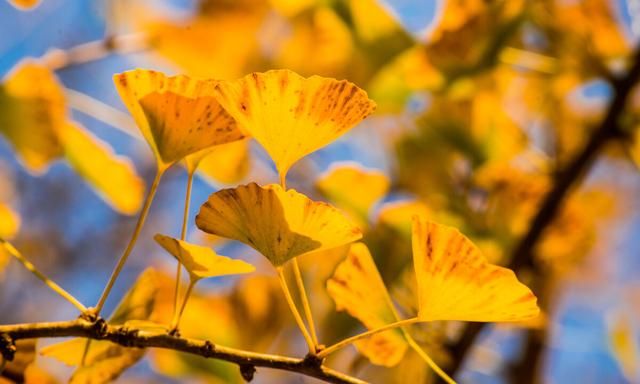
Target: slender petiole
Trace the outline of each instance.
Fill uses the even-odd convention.
[[[408,331],[404,328],[402,328],[403,333],[408,343],[418,354],[436,374],[442,378],[447,384],[456,384],[455,380],[454,380],[435,363],[432,359],[417,343],[411,336]]]
[[[382,327],[367,331],[357,335],[350,337],[328,347],[324,349],[317,353],[317,357],[321,359],[326,357],[332,353],[359,340],[369,337],[373,335],[381,332],[416,323],[420,321],[417,317],[408,319],[402,320],[386,325]]]
[[[148,214],[150,207],[158,188],[159,183],[166,168],[164,167],[159,167],[153,182],[144,202],[144,204],[130,240],[125,250],[121,256],[97,304],[94,311],[96,316],[99,315],[111,291],[116,280],[124,266],[135,245],[140,232]]]
[[[287,302],[298,326],[300,329],[307,343],[311,354],[315,354],[315,346],[311,337],[293,300],[290,291],[289,291],[282,267],[277,267],[277,271],[280,283]]]
[[[188,220],[191,196],[194,174],[193,172],[189,171],[188,174],[187,184],[185,198],[183,214],[183,219],[180,238],[183,242],[186,238]],[[175,319],[178,311],[180,292],[180,287],[182,271],[182,264],[179,259],[177,261],[176,280],[174,296],[174,305],[173,318]]]
[[[42,273],[36,269],[36,267],[30,262],[10,243],[5,240],[0,238],[0,244],[10,255],[14,257],[24,265],[26,269],[32,273],[46,285],[51,289],[73,305],[84,314],[88,309],[72,295]]]
[[[197,281],[192,279],[189,284],[185,293],[184,298],[180,307],[179,311],[175,313],[172,322],[170,329],[172,332],[178,329],[181,318],[184,311],[186,307],[187,302],[195,285]]]
[[[311,309],[305,288],[299,265],[295,257],[292,261],[294,273],[296,281],[297,286],[299,291],[307,323],[309,327],[310,335],[314,344],[314,347],[318,345],[318,340],[315,327],[314,321],[312,315]]]

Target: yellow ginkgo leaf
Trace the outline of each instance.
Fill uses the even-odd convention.
[[[25,9],[30,9],[36,7],[40,2],[40,0],[9,0],[9,2],[17,8],[27,10]]]
[[[348,66],[349,61],[353,58],[354,44],[352,34],[347,24],[331,7],[319,6],[314,9],[303,12],[290,20],[291,32],[280,38],[281,42],[276,48],[274,60],[274,65],[283,68],[288,68],[301,74],[315,74],[325,76],[340,76]]]
[[[272,16],[267,1],[259,0],[225,2],[215,1],[199,1],[199,8],[191,18],[177,20],[161,19],[148,16],[154,14],[153,9],[142,9],[133,21],[140,23],[139,29],[144,30],[149,37],[149,43],[155,51],[185,71],[189,75],[229,80],[237,78],[247,72],[245,68],[255,65],[262,47],[265,24],[265,18]]]
[[[142,349],[125,347],[106,341],[95,341],[91,342],[83,367],[78,368],[71,378],[70,383],[109,383],[116,379],[120,374],[140,360],[146,352]],[[131,320],[148,320],[155,309],[155,300],[158,288],[158,273],[150,267],[142,273],[132,287],[119,304],[109,320],[109,324],[122,325]],[[41,355],[53,358],[71,366],[79,366],[87,343],[85,339],[73,339],[48,346],[40,350]]]
[[[166,167],[186,156],[212,146],[238,140],[244,137],[238,128],[234,120],[221,106],[216,100],[213,91],[217,82],[213,80],[196,80],[183,75],[168,77],[162,73],[150,70],[137,69],[114,75],[114,83],[124,103],[134,118],[138,127],[154,152],[160,165]]]
[[[367,42],[372,42],[390,35],[402,29],[401,25],[389,10],[384,7],[381,1],[377,0],[348,0],[354,25],[359,37]]]
[[[32,61],[23,61],[5,78],[0,88],[0,131],[13,147],[26,168],[35,173],[43,173],[51,161],[61,156],[63,151],[57,132],[64,126],[66,119],[65,101],[62,89],[55,76],[49,69]]]
[[[114,155],[112,149],[105,143],[94,137],[82,127],[70,121],[60,133],[60,137],[63,145],[66,158],[70,166],[92,186],[103,199],[119,212],[126,214],[133,214],[138,211],[142,203],[144,195],[144,182],[136,173],[134,168],[127,158]]]
[[[279,185],[260,186],[254,183],[229,189],[224,189],[212,194],[202,207],[196,218],[196,225],[205,232],[240,241],[254,248],[269,260],[276,267],[295,257],[314,251],[332,248],[358,240],[362,236],[361,230],[350,222],[340,211],[326,203],[313,201],[304,195],[293,190],[284,191]]]
[[[505,268],[489,264],[476,246],[455,228],[433,223],[416,216],[414,220],[412,237],[414,265],[417,280],[419,316],[420,321],[454,320],[491,322],[528,320],[539,314],[536,297],[525,285],[519,282],[513,271]]]
[[[199,173],[207,180],[228,184],[235,183],[242,179],[249,171],[250,164],[248,140],[240,140],[212,147],[207,156],[200,160],[198,167]]]
[[[366,223],[369,212],[374,203],[384,196],[389,190],[390,182],[389,178],[380,171],[365,169],[357,164],[353,163],[349,164],[341,164],[333,167],[316,181],[316,188],[327,198],[334,203],[340,208],[348,212],[361,224]]]
[[[327,145],[352,128],[374,111],[375,103],[367,97],[366,92],[346,80],[338,80],[316,76],[305,78],[289,70],[273,70],[262,73],[253,73],[233,82],[220,81],[216,87],[220,102],[242,127],[264,147],[274,161],[282,179],[293,164],[301,158]]]
[[[249,273],[255,270],[254,266],[241,260],[235,260],[228,257],[219,255],[211,248],[196,245],[164,235],[156,234],[154,237],[155,241],[162,246],[165,250],[178,259],[187,270],[193,280],[218,276]]]
[[[346,310],[349,314],[358,319],[369,329],[375,329],[398,321],[399,319],[385,285],[379,273],[368,249],[364,243],[354,243],[351,247],[346,258],[337,268],[333,276],[327,282],[327,292],[335,300],[337,310]],[[395,329],[376,334],[356,343],[356,347],[375,364],[386,366],[394,366],[402,359],[408,346],[400,329]]]
[[[629,146],[629,153],[637,168],[640,169],[640,127],[636,126],[634,129],[634,133],[632,136],[631,144]]]
[[[617,311],[607,315],[607,327],[609,343],[609,348],[619,365],[626,378],[631,381],[634,381],[640,371],[640,345],[637,340],[636,334],[632,320],[627,313]]]
[[[9,239],[14,237],[18,231],[20,226],[20,217],[11,209],[7,206],[0,203],[0,238]]]

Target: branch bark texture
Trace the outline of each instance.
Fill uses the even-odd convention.
[[[323,361],[312,356],[297,358],[268,354],[256,353],[214,344],[206,340],[184,338],[158,332],[153,332],[122,326],[108,325],[103,319],[93,322],[81,318],[76,320],[61,322],[51,322],[8,325],[0,325],[0,351],[5,359],[12,360],[15,349],[14,342],[21,339],[68,337],[79,337],[98,340],[107,340],[120,345],[131,348],[156,348],[169,349],[209,358],[227,361],[238,365],[244,378],[252,377],[256,367],[262,367],[294,372],[319,379],[329,383],[352,384],[366,384],[366,382],[339,372],[324,366]]]

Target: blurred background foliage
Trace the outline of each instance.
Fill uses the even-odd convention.
[[[478,244],[490,261],[508,266],[513,248],[527,231],[545,196],[600,123],[614,94],[613,79],[628,69],[640,34],[640,4],[637,0],[441,1],[387,0],[109,0],[97,1],[45,0],[37,1],[0,1],[0,189],[0,237],[10,238],[27,257],[86,304],[95,302],[131,230],[145,190],[154,173],[154,161],[114,91],[112,74],[136,67],[231,80],[250,72],[285,67],[306,76],[315,74],[348,79],[366,90],[378,105],[377,113],[337,142],[300,162],[290,172],[289,186],[342,208],[365,230],[365,240],[403,315],[416,314],[411,299],[415,288],[411,269],[410,218],[418,212],[434,221],[458,227]],[[627,134],[609,144],[567,198],[535,247],[532,262],[517,272],[539,295],[545,316],[534,324],[486,326],[455,374],[462,383],[555,382],[640,382],[640,173],[640,90],[636,86],[618,123]],[[184,314],[183,334],[250,350],[302,355],[305,350],[268,265],[249,248],[205,235],[191,224],[188,239],[252,261],[259,272],[236,279],[213,280],[200,286]],[[137,248],[112,296],[122,296],[146,267],[156,267],[153,319],[167,321],[171,311],[174,262],[151,240],[154,233],[178,234],[187,172],[176,166],[166,175]],[[277,182],[276,171],[262,148],[247,140],[220,146],[202,165],[194,189],[191,218],[210,193],[228,184]],[[77,314],[14,262],[0,254],[0,323],[69,319]],[[242,382],[236,366],[165,351],[149,351],[141,362],[123,374],[119,382]],[[328,344],[358,331],[362,327],[345,313],[336,313],[324,285],[347,250],[341,248],[301,258],[322,340]],[[410,351],[394,368],[376,366],[350,347],[331,357],[329,364],[375,383],[435,382],[430,370]],[[446,368],[454,363],[449,351],[462,334],[463,325],[451,322],[416,327],[420,343]],[[14,363],[4,375],[44,382],[62,382],[71,370],[49,357],[29,355],[26,361],[36,360],[25,373],[25,360]],[[304,382],[312,380],[261,369],[255,382]]]

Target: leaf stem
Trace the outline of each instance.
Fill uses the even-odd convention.
[[[286,281],[282,267],[276,267],[280,283],[287,302],[298,326],[300,329],[307,343],[311,354],[315,354],[315,346],[313,341],[295,304],[293,300]]]
[[[357,335],[350,337],[332,345],[324,349],[317,353],[317,357],[321,359],[326,357],[332,353],[336,351],[361,339],[369,337],[373,335],[381,332],[416,323],[420,321],[417,317],[408,319],[402,320],[386,325],[382,327],[367,331]]]
[[[72,295],[42,273],[30,262],[10,243],[5,240],[0,238],[0,244],[10,255],[14,257],[24,265],[24,267],[32,273],[46,285],[55,292],[72,304],[80,311],[84,314],[88,309],[83,304]]]
[[[299,265],[297,261],[297,258],[293,258],[292,263],[296,282],[300,295],[303,306],[304,313],[309,327],[310,335],[315,347],[318,345],[318,340],[316,332],[315,325],[312,314],[311,309],[307,295]]]
[[[190,171],[188,171],[187,185],[184,204],[183,217],[180,240],[184,241],[186,237],[190,203],[191,198],[194,173]],[[182,264],[178,258],[177,262],[176,279],[174,298],[174,305],[173,318],[175,319],[177,315],[179,302],[180,292],[180,287],[182,271]]]
[[[134,247],[147,216],[152,202],[157,191],[159,183],[166,168],[164,167],[159,167],[156,174],[150,189],[147,195],[142,209],[130,240],[125,250],[121,256],[97,304],[95,310],[95,314],[99,315],[112,289],[115,282]]]
[[[189,284],[184,296],[182,303],[178,312],[174,313],[174,315],[170,329],[172,332],[178,329],[181,318],[184,311],[186,307],[187,302],[195,285],[198,281],[192,279]]]
[[[407,330],[403,326],[402,331],[408,343],[414,350],[427,364],[440,378],[448,384],[456,384],[455,380],[453,379],[436,364],[433,360],[417,343],[411,336]]]

